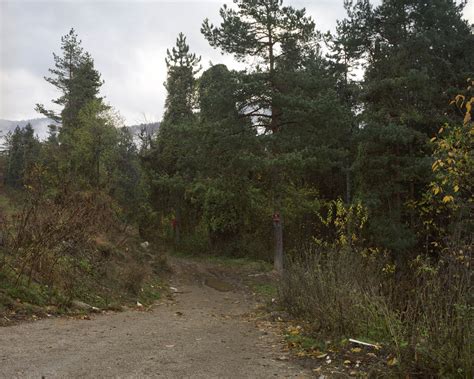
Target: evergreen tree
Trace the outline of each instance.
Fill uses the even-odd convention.
[[[344,147],[347,152],[344,167],[346,182],[345,200],[347,204],[351,203],[353,182],[352,174],[356,151],[355,147],[360,118],[358,114],[361,108],[360,99],[360,86],[354,74],[363,67],[363,61],[367,56],[365,48],[372,23],[372,6],[369,0],[357,0],[354,4],[354,0],[344,0],[344,7],[348,16],[342,20],[338,20],[335,33],[326,35],[326,40],[329,51],[328,57],[329,61],[329,72],[334,75],[336,91],[340,100],[351,114],[350,127],[348,131],[348,136],[345,140]]]
[[[363,127],[361,131],[358,158],[356,163],[357,189],[358,195],[370,206],[372,213],[372,237],[381,245],[397,252],[406,252],[416,244],[415,232],[409,227],[414,225],[414,212],[406,205],[415,201],[420,197],[430,178],[429,149],[427,142],[444,122],[453,117],[447,111],[448,101],[474,71],[474,52],[466,47],[474,44],[474,36],[469,25],[462,17],[463,4],[459,5],[450,0],[438,0],[427,2],[412,0],[385,0],[381,5],[363,15],[361,19],[365,25],[369,25],[369,31],[363,44],[368,61],[363,88]]]
[[[202,219],[208,233],[212,248],[234,255],[244,255],[253,249],[264,251],[268,249],[260,233],[267,217],[266,200],[262,188],[259,188],[257,178],[262,171],[262,147],[249,119],[238,114],[239,90],[238,73],[229,71],[225,65],[216,65],[205,71],[199,81],[200,121],[198,128],[199,147],[196,152],[196,158],[199,163],[199,172],[194,184],[202,205]],[[218,157],[218,159],[209,159],[209,157]]]
[[[340,149],[348,129],[347,114],[341,106],[333,89],[334,82],[326,73],[327,67],[319,52],[318,39],[312,20],[306,17],[304,11],[282,6],[281,1],[263,2],[242,2],[239,11],[228,10],[224,7],[221,11],[224,21],[220,28],[214,28],[206,21],[203,26],[203,32],[210,42],[228,52],[233,52],[239,59],[248,56],[260,58],[261,66],[253,72],[241,74],[239,78],[239,108],[242,115],[251,118],[261,132],[263,126],[267,132],[258,136],[267,152],[262,185],[269,200],[273,205],[273,214],[284,214],[289,234],[298,237],[286,239],[290,247],[314,226],[314,220],[303,215],[314,213],[317,206],[315,199],[316,189],[324,196],[330,197],[340,192],[341,161],[346,154]],[[255,44],[247,47],[245,33],[241,34],[241,42],[229,33],[237,29],[250,31],[249,40]],[[281,250],[277,249],[275,267],[281,268]],[[246,46],[244,50],[234,49],[229,41]],[[275,223],[277,238],[281,230],[281,223]],[[251,23],[250,14],[256,21]],[[255,33],[257,41],[253,40]]]
[[[34,134],[34,130],[29,122],[24,128],[16,127],[13,133],[10,133],[7,137],[7,160],[5,177],[4,179],[6,184],[18,188],[25,184],[26,177],[29,171],[38,160],[41,146],[39,141]]]
[[[94,67],[94,63],[92,57],[87,53],[85,53],[81,63],[75,71],[73,77],[69,82],[69,91],[68,100],[61,114],[62,124],[63,124],[62,133],[66,133],[68,129],[73,128],[77,125],[78,117],[81,110],[89,103],[93,101],[100,101],[103,99],[98,96],[100,88],[103,83],[99,72]]]
[[[117,123],[114,119],[114,115],[110,112],[110,107],[106,106],[99,100],[88,102],[80,111],[78,117],[78,124],[76,128],[71,131],[68,155],[69,164],[73,171],[69,172],[74,176],[76,183],[82,181],[82,186],[103,190],[108,190],[115,170],[115,158],[117,146],[118,132],[116,128]]]
[[[196,81],[195,76],[200,70],[199,64],[200,58],[190,52],[184,35],[180,33],[176,41],[176,46],[167,51],[166,63],[168,71],[168,75],[165,87],[168,91],[165,106],[165,113],[156,138],[152,143],[151,148],[143,158],[152,183],[151,188],[151,195],[154,208],[165,216],[171,213],[176,220],[176,230],[178,236],[180,230],[186,223],[191,221],[189,217],[183,217],[182,214],[189,208],[185,198],[186,185],[191,179],[194,174],[195,163],[190,158],[195,147],[193,121],[197,121],[193,114],[196,106]]]
[[[206,19],[202,26],[201,31],[212,47],[220,48],[224,52],[232,54],[238,59],[243,61],[247,58],[255,58],[259,59],[254,75],[248,78],[248,85],[252,91],[246,103],[242,104],[241,111],[258,119],[257,125],[274,132],[278,131],[281,125],[281,113],[280,106],[276,100],[276,96],[280,89],[276,74],[278,60],[283,60],[290,50],[283,50],[282,46],[288,46],[290,41],[294,48],[293,52],[310,47],[315,48],[316,33],[313,20],[307,16],[304,9],[296,10],[291,7],[282,7],[282,0],[239,0],[235,2],[237,9],[230,8],[225,5],[219,10],[223,21],[219,27],[214,26]]]
[[[142,169],[140,163],[138,148],[133,140],[133,136],[128,127],[122,127],[117,132],[117,144],[115,151],[113,162],[114,171],[112,176],[111,191],[112,196],[117,200],[123,210],[125,220],[128,222],[133,221],[138,221],[144,216],[140,213],[145,213],[144,206],[148,199],[146,198],[147,192]]]
[[[165,104],[165,112],[163,121],[173,124],[191,118],[195,107],[195,85],[196,83],[195,76],[200,70],[199,62],[201,58],[196,56],[196,54],[189,52],[189,46],[186,42],[186,38],[183,33],[180,33],[176,41],[176,46],[167,51],[167,57],[165,60],[168,70],[168,77],[165,86],[167,92],[167,96]]]
[[[55,67],[49,70],[52,75],[51,77],[45,77],[45,80],[54,86],[61,92],[61,96],[52,102],[62,107],[60,115],[53,111],[45,109],[44,105],[40,104],[36,104],[36,110],[46,116],[63,125],[60,134],[76,125],[79,113],[84,105],[93,100],[101,99],[98,97],[99,89],[103,83],[97,70],[95,70],[93,60],[90,54],[84,52],[75,30],[71,29],[67,35],[61,37],[61,44],[62,56],[53,53]]]

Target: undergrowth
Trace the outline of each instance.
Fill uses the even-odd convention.
[[[116,215],[113,201],[104,194],[89,192],[62,193],[55,196],[48,196],[38,187],[29,189],[19,207],[12,200],[8,205],[8,213],[0,206],[1,221],[0,226],[1,239],[0,248],[0,312],[4,321],[22,319],[28,315],[59,314],[73,311],[74,301],[81,301],[92,307],[118,310],[123,305],[140,303],[144,305],[150,304],[159,298],[162,287],[160,275],[166,264],[164,255],[156,251],[148,244],[143,245],[135,228],[124,225]]]
[[[343,249],[332,251],[313,251],[290,262],[279,288],[280,301],[293,315],[308,321],[308,334],[316,339],[333,338],[337,340],[352,338],[381,345],[395,357],[386,367],[390,372],[417,377],[451,377],[470,378],[473,374],[473,350],[474,344],[472,332],[474,313],[472,301],[472,275],[467,259],[460,261],[447,257],[435,263],[419,257],[403,270],[404,276],[400,275],[388,258],[382,254],[367,251],[359,252]]]

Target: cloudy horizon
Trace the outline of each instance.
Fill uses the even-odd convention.
[[[83,1],[79,0],[55,1],[11,1],[0,0],[0,119],[21,120],[41,117],[34,110],[35,103],[43,103],[50,108],[51,99],[58,97],[58,93],[44,78],[54,63],[52,52],[60,53],[60,40],[72,27],[78,33],[85,51],[90,52],[105,83],[100,92],[112,106],[119,111],[128,125],[159,121],[162,115],[166,93],[163,84],[166,78],[166,66],[164,61],[166,50],[174,45],[178,32],[186,34],[191,51],[202,56],[203,68],[209,67],[209,62],[226,64],[230,67],[237,67],[231,55],[224,55],[210,47],[200,32],[201,23],[206,17],[215,22],[219,22],[219,9],[225,3],[230,4],[231,0],[124,1]],[[318,30],[325,32],[334,29],[337,19],[344,18],[343,0],[286,0],[285,4],[307,9],[307,13],[315,20]],[[465,18],[474,23],[474,5],[472,0],[465,10]]]

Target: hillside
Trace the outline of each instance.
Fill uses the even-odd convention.
[[[40,140],[44,140],[47,136],[48,132],[48,125],[49,125],[55,122],[48,118],[34,118],[36,119],[20,120],[17,121],[11,120],[0,119],[0,147],[3,143],[3,140],[6,135],[14,130],[18,126],[21,128],[25,127],[29,122],[35,131],[35,133]],[[159,121],[155,123],[151,123],[127,126],[130,130],[133,136],[138,138],[143,128],[149,136],[156,134],[160,124]]]
[[[0,119],[0,138],[4,137],[7,133],[11,132],[18,126],[21,128],[25,127],[29,122],[35,131],[40,140],[46,138],[48,131],[48,125],[55,122],[53,120],[46,118],[35,118],[37,119],[21,120],[17,121]]]

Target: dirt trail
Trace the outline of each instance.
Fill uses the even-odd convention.
[[[266,378],[309,377],[310,373],[289,360],[280,360],[284,354],[278,337],[271,331],[259,329],[247,315],[255,308],[256,302],[252,295],[242,288],[238,277],[226,274],[206,265],[177,260],[171,285],[178,290],[171,300],[162,302],[151,311],[129,311],[121,313],[95,316],[90,320],[75,320],[60,318],[44,320],[0,329],[0,378],[107,377],[136,378],[152,377],[175,378]]]

